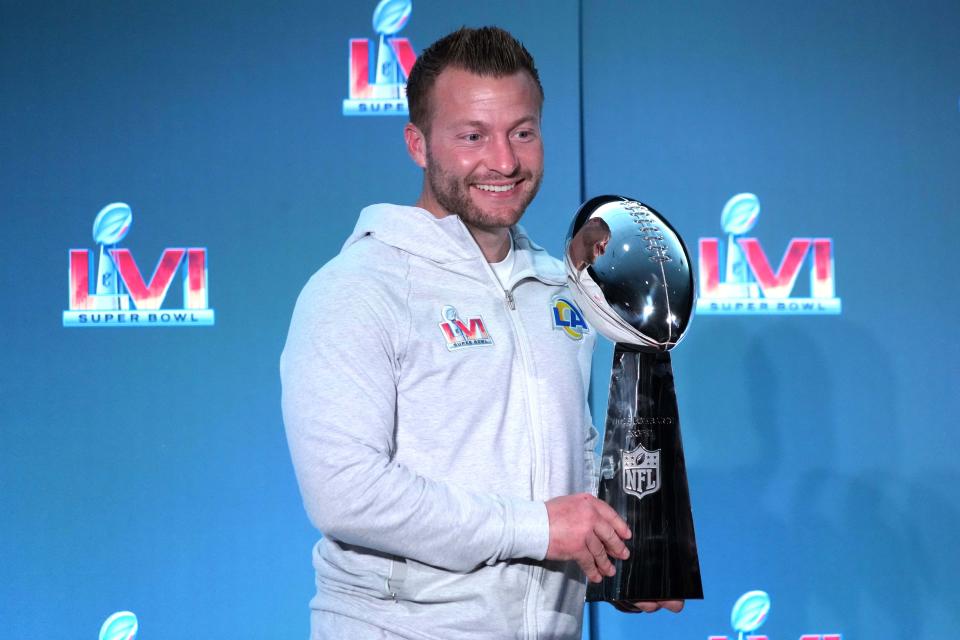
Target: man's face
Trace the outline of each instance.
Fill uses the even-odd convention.
[[[611,236],[610,228],[601,218],[591,218],[584,224],[571,241],[569,247],[570,259],[578,271],[594,264],[597,258],[603,255]]]
[[[537,192],[543,175],[543,150],[540,132],[541,97],[533,79],[525,71],[499,78],[478,76],[458,68],[446,68],[438,77],[430,95],[431,113],[429,131],[426,137],[424,207],[439,215],[457,214],[468,225],[483,229],[506,227],[516,223]]]

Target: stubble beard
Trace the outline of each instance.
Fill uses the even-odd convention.
[[[491,229],[509,227],[517,223],[538,191],[542,180],[542,172],[536,176],[525,170],[515,177],[524,179],[522,183],[514,188],[520,188],[524,185],[531,185],[515,210],[506,215],[489,212],[475,205],[469,194],[470,187],[467,180],[443,170],[427,149],[426,177],[434,198],[447,212],[459,216],[467,225],[482,229]]]

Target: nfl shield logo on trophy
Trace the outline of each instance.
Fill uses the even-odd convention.
[[[626,493],[634,495],[639,499],[658,491],[660,487],[660,450],[650,451],[644,448],[641,443],[635,448],[629,451],[621,450],[621,463],[623,475],[623,488]]]

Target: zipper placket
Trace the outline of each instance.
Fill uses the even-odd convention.
[[[504,303],[508,310],[507,314],[519,349],[523,371],[528,410],[527,415],[529,425],[532,450],[531,485],[531,500],[536,499],[537,488],[542,484],[541,478],[542,468],[541,460],[542,452],[542,440],[539,427],[539,407],[535,393],[536,389],[536,382],[530,374],[531,368],[526,344],[527,340],[525,332],[519,320],[515,317],[518,313],[512,290],[504,287],[490,265],[477,247],[488,276],[503,295]]]
[[[527,336],[519,317],[514,298],[510,290],[504,289],[505,299],[508,309],[508,313],[521,356],[528,409],[528,421],[530,425],[530,437],[532,450],[531,487],[531,499],[537,500],[537,492],[543,484],[542,478],[544,466],[543,461],[543,442],[540,426],[540,416],[536,381],[531,374],[530,357],[528,353]],[[524,601],[525,617],[528,623],[526,630],[530,638],[535,638],[538,634],[536,615],[536,600],[542,578],[543,567],[535,565],[532,569]]]
[[[532,375],[532,361],[528,353],[526,333],[520,320],[512,290],[518,283],[528,277],[532,277],[545,284],[559,285],[563,282],[546,281],[534,270],[522,272],[525,277],[516,279],[511,288],[504,287],[474,240],[473,245],[483,264],[491,281],[498,291],[502,292],[509,320],[520,352],[528,411],[529,434],[531,445],[531,499],[536,500],[538,488],[546,489],[545,471],[546,467],[543,450],[544,442],[541,426],[539,405],[536,393],[538,388],[537,381]],[[533,565],[529,576],[523,606],[525,637],[534,638],[538,636],[537,611],[537,595],[543,579],[544,569],[540,564]]]
[[[511,327],[520,353],[527,403],[527,415],[531,448],[531,499],[535,501],[538,488],[542,483],[541,478],[543,467],[541,460],[543,447],[539,424],[539,408],[536,396],[536,381],[532,380],[530,362],[526,344],[527,337],[521,323],[517,317],[518,313],[512,290],[504,287],[490,265],[481,254],[488,275],[502,293]],[[536,594],[542,579],[543,568],[539,565],[534,565],[531,570],[524,599],[525,631],[528,638],[535,638],[538,634],[536,615]]]
[[[543,448],[542,436],[540,432],[539,405],[536,393],[536,381],[531,374],[530,358],[528,350],[526,333],[520,320],[512,294],[505,290],[508,312],[517,341],[523,367],[525,387],[527,393],[528,419],[530,423],[530,431],[532,451],[531,486],[532,490],[531,499],[537,499],[537,492],[542,485],[543,462],[542,464]]]

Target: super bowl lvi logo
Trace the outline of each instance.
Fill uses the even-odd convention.
[[[119,246],[130,230],[134,218],[130,206],[120,201],[105,206],[96,216],[93,226],[93,240],[100,246],[96,264],[90,249],[70,249],[69,254],[68,291],[68,309],[63,312],[63,327],[209,326],[214,324],[214,311],[208,305],[207,249],[197,247],[176,247],[164,249],[150,279],[145,279],[130,249]],[[163,307],[174,277],[182,265],[183,276],[182,305],[178,308]],[[91,279],[95,265],[96,276]]]
[[[101,628],[99,636],[99,640],[134,640],[138,631],[138,619],[134,613],[127,611],[121,611],[113,614],[104,622]]]
[[[343,100],[343,116],[407,115],[406,81],[416,60],[416,55],[409,39],[395,36],[406,26],[412,12],[412,0],[380,0],[374,11],[372,21],[373,30],[378,36],[375,59],[371,55],[370,39],[366,38],[352,38],[349,42],[349,63],[348,98]]]
[[[840,314],[842,301],[835,295],[835,273],[833,240],[829,238],[791,238],[777,270],[772,266],[759,240],[747,235],[757,223],[760,212],[760,199],[753,193],[741,193],[730,198],[721,212],[721,225],[727,236],[725,244],[717,238],[699,238],[699,295],[696,307],[697,314]],[[808,255],[811,259],[808,296],[794,296],[797,280]]]
[[[754,634],[766,621],[771,608],[771,598],[767,592],[759,590],[754,590],[743,594],[735,603],[732,609],[730,617],[730,623],[736,633],[736,640],[769,640],[767,635]],[[804,633],[799,636],[800,640],[844,640],[841,633]],[[707,640],[731,640],[725,635],[709,635]]]
[[[438,324],[444,338],[448,351],[455,351],[470,347],[490,346],[494,344],[493,340],[488,331],[481,316],[476,316],[461,318],[456,308],[451,305],[446,305],[442,308],[440,316],[444,320]]]

